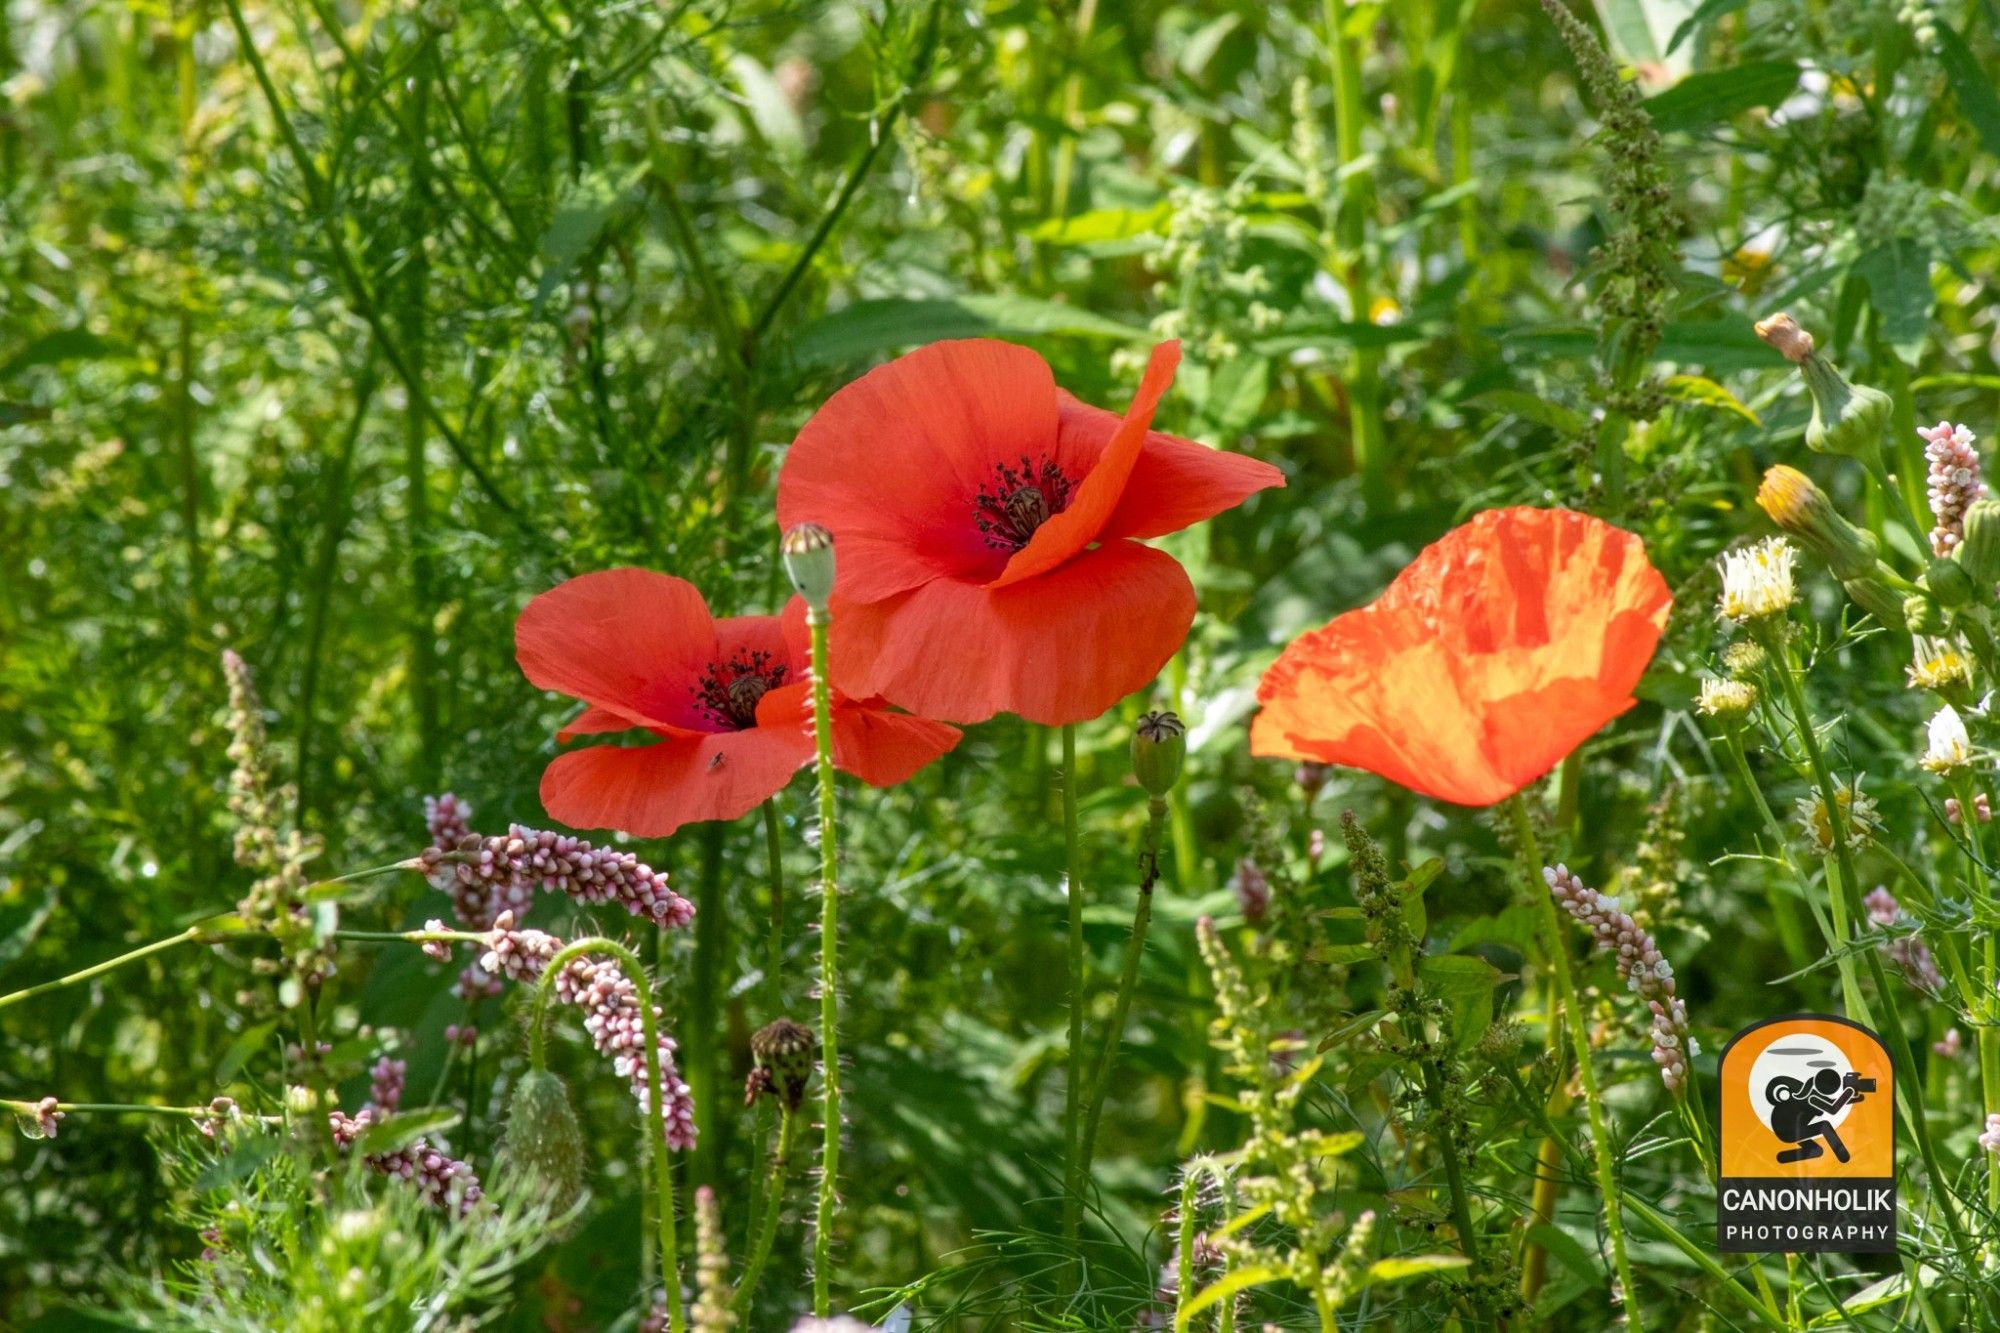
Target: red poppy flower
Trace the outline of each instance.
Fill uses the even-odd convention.
[[[1194,589],[1178,561],[1140,543],[1201,521],[1284,479],[1267,464],[1149,430],[1152,416],[1178,365],[1178,343],[1155,348],[1136,398],[1124,417],[1082,403],[1057,388],[1048,364],[1031,350],[990,339],[936,343],[879,367],[836,393],[799,433],[780,471],[778,513],[781,529],[812,521],[834,533],[838,555],[832,624],[835,684],[859,696],[879,696],[921,715],[973,723],[1005,710],[1048,725],[1086,720],[1149,682],[1183,641],[1195,609]]]
[[[516,624],[517,660],[533,684],[577,698],[587,705],[557,738],[643,729],[659,739],[646,745],[598,745],[559,755],[546,769],[541,785],[542,802],[551,817],[576,828],[616,828],[641,837],[666,837],[685,823],[740,817],[785,786],[795,772],[813,759],[808,642],[803,603],[795,598],[782,615],[713,619],[698,589],[683,579],[627,567],[578,576],[531,600]],[[960,734],[955,728],[835,693],[832,744],[836,766],[874,786],[896,785],[954,746]]]
[[[1252,725],[1252,753],[1361,767],[1425,795],[1473,807],[1495,804],[1548,772],[1582,742],[1635,703],[1632,690],[1652,658],[1672,597],[1637,537],[1586,515],[1563,510],[1512,508],[1484,512],[1424,550],[1373,604],[1340,616],[1289,645],[1259,684],[1260,713]]]

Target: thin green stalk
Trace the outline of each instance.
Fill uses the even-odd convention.
[[[551,958],[536,982],[530,1024],[531,1056],[536,1067],[541,1067],[544,1027],[555,980],[571,960],[594,953],[607,955],[619,964],[633,986],[642,1019],[642,1036],[646,1049],[649,1132],[642,1136],[653,1169],[659,1262],[670,1333],[686,1333],[677,1257],[677,1226],[671,1155],[666,1143],[666,1113],[658,1027],[650,979],[636,956],[623,945],[603,937],[590,937],[569,943]]]
[[[1605,1203],[1605,1217],[1618,1281],[1621,1286],[1628,1327],[1635,1333],[1644,1333],[1641,1309],[1626,1247],[1623,1222],[1609,1139],[1591,1056],[1588,1034],[1553,898],[1542,881],[1539,842],[1523,797],[1509,799],[1524,870],[1538,905],[1559,992],[1569,1018],[1567,1022],[1590,1125],[1597,1180]]]
[[[0,996],[0,1009],[97,977],[128,964],[186,943],[197,941],[207,934],[217,933],[205,928],[209,923],[222,918],[211,916],[171,936],[147,944],[112,958],[57,978]]]
[[[723,961],[729,956],[727,882],[720,872],[721,856],[716,856],[714,869],[696,886],[695,943],[688,992],[689,1021],[681,1026],[685,1052],[685,1071],[695,1105],[697,1136],[690,1174],[693,1186],[713,1185],[719,1177],[721,1144],[716,1112],[721,1106],[720,1036],[724,1026],[721,1005]],[[702,831],[715,838],[726,834],[726,826],[716,822]],[[664,941],[664,930],[655,936]]]
[[[208,1105],[182,1107],[144,1104],[59,1102],[55,1109],[64,1113],[131,1114],[183,1119],[208,1119],[217,1113]],[[32,1117],[40,1109],[36,1102],[0,1099],[0,1109]],[[267,1125],[278,1125],[284,1122],[284,1116],[240,1113],[241,1118]]]
[[[1150,921],[1154,891],[1159,876],[1159,853],[1168,804],[1163,797],[1149,799],[1149,820],[1142,860],[1142,874],[1131,933],[1118,985],[1113,1013],[1091,1083],[1076,1172],[1080,1181],[1088,1181],[1102,1110],[1129,1014]]]
[[[832,1229],[835,1221],[841,1126],[841,1099],[837,1026],[839,978],[838,959],[837,811],[832,750],[831,700],[828,667],[829,611],[809,607],[816,780],[820,829],[822,915],[820,953],[823,1136],[814,1239],[814,1315],[825,1318],[830,1307]]]
[[[1357,40],[1346,31],[1353,0],[1326,0],[1324,18],[1334,86],[1336,151],[1343,174],[1337,218],[1340,251],[1336,271],[1342,273],[1354,322],[1366,324],[1372,320],[1372,284],[1365,253],[1370,174],[1355,167],[1363,153],[1361,136],[1363,121],[1361,57]],[[1387,476],[1378,350],[1356,346],[1351,354],[1347,388],[1354,464],[1368,511],[1378,514],[1394,503]]]
[[[1068,1021],[1064,1129],[1064,1175],[1063,1234],[1068,1253],[1074,1256],[1080,1232],[1080,1202],[1082,1186],[1078,1171],[1084,1059],[1082,1026],[1085,961],[1082,914],[1083,891],[1076,793],[1076,744],[1074,723],[1061,727],[1062,761],[1062,805],[1065,841],[1067,920]]]
[[[1740,733],[1733,725],[1726,724],[1720,746],[1731,761],[1732,768],[1744,791],[1751,797],[1786,864],[1791,865],[1790,855],[1785,845],[1783,828],[1770,808],[1748,765]],[[1767,906],[1790,964],[1795,970],[1810,966],[1811,960],[1794,914],[1772,883],[1766,878],[1764,884]]]
[[[767,968],[767,984],[769,992],[769,1013],[774,1018],[784,1012],[784,993],[783,978],[785,893],[782,850],[782,826],[775,796],[764,803],[763,814],[767,845],[767,867],[770,899],[769,910],[770,923]]]
[[[1836,918],[1837,946],[1844,950],[1849,941],[1842,925],[1842,916],[1858,920],[1863,914],[1854,859],[1831,771],[1813,724],[1804,692],[1781,632],[1768,626],[1759,634],[1772,665],[1770,675],[1779,679],[1791,712],[1794,730],[1806,754],[1821,800],[1826,808],[1840,887],[1830,898],[1839,911]],[[1898,1106],[1914,1135],[1940,1211],[1964,1269],[1969,1291],[1975,1291],[1989,1313],[2000,1307],[2000,1294],[1974,1276],[1981,1272],[1971,1240],[1964,1229],[1930,1135],[1926,1116],[1906,1098]],[[1918,1066],[1904,1031],[1896,998],[1876,949],[1860,950],[1886,1014],[1879,1027],[1891,1044],[1893,1058],[1899,1068],[1915,1070]]]
[[[734,1305],[739,1321],[747,1316],[758,1284],[769,1258],[784,1200],[798,1116],[790,1107],[783,1107],[775,1147],[766,1180],[763,1207],[734,1299]]]

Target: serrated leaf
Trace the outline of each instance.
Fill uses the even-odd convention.
[[[1762,424],[1757,415],[1724,386],[1706,377],[1687,375],[1675,375],[1666,379],[1664,389],[1669,396],[1679,401],[1735,413],[1756,427]]]
[[[1751,62],[1725,69],[1693,74],[1643,103],[1656,128],[1663,132],[1693,130],[1728,119],[1754,107],[1774,107],[1782,103],[1797,86],[1801,71],[1795,62],[1777,60]]]
[[[1369,1266],[1368,1277],[1370,1283],[1394,1282],[1468,1266],[1470,1261],[1464,1256],[1440,1254],[1394,1257],[1376,1261]]]
[[[1492,1022],[1492,991],[1508,977],[1481,957],[1461,955],[1425,955],[1417,961],[1417,974],[1451,1010],[1454,1045],[1462,1047],[1477,1039]]]
[[[1880,316],[1883,336],[1905,356],[1913,354],[1927,338],[1935,294],[1930,281],[1930,253],[1928,247],[1914,238],[1900,237],[1875,247],[1855,260],[1850,270],[1867,285],[1870,301]]]

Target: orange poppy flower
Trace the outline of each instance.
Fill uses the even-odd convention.
[[[802,429],[782,466],[777,497],[780,527],[816,522],[834,533],[838,555],[832,622],[835,684],[860,697],[878,696],[924,716],[974,723],[1004,710],[1047,725],[1086,720],[1150,681],[1183,641],[1195,610],[1195,591],[1178,561],[1140,541],[1181,530],[1284,480],[1267,464],[1150,430],[1153,414],[1179,363],[1178,343],[1155,348],[1134,402],[1124,417],[1082,403],[1057,388],[1049,364],[1029,349],[991,339],[936,343],[881,366],[837,392]]]
[[[516,623],[517,661],[534,685],[579,699],[587,706],[557,736],[563,742],[579,735],[644,730],[658,738],[649,744],[592,746],[559,755],[544,772],[540,794],[549,816],[575,828],[614,828],[642,837],[666,837],[685,823],[740,817],[782,788],[812,757],[809,654],[803,602],[795,597],[781,615],[713,619],[699,590],[684,580],[642,569],[624,568],[582,575],[532,599]],[[896,785],[953,747],[961,734],[954,728],[836,693],[832,718],[835,765],[874,786]]]
[[[1578,745],[1636,702],[1631,692],[1651,660],[1672,598],[1637,537],[1589,516],[1564,510],[1510,508],[1484,512],[1421,552],[1373,604],[1347,613],[1290,643],[1260,683],[1251,746],[1256,755],[1305,759],[1366,769],[1425,795],[1472,807],[1495,804],[1550,771]]]

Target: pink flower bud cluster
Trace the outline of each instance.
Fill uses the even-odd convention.
[[[1974,810],[1977,821],[1982,824],[1990,823],[1994,816],[1986,793],[1979,793],[1975,795]],[[1963,818],[1961,805],[1957,798],[1945,798],[1944,807],[1948,821],[1954,825],[1962,823]]]
[[[1620,908],[1616,899],[1588,887],[1564,865],[1544,868],[1544,878],[1552,894],[1573,917],[1590,929],[1598,948],[1613,955],[1616,967],[1631,989],[1647,1002],[1651,1015],[1652,1055],[1666,1087],[1677,1094],[1685,1084],[1689,1060],[1697,1048],[1690,1034],[1685,1004],[1677,995],[1672,967],[1660,952],[1653,937]]]
[[[1963,1039],[1959,1030],[1955,1027],[1947,1030],[1943,1037],[1932,1044],[1932,1051],[1941,1058],[1953,1060],[1957,1059],[1963,1050]]]
[[[451,1209],[461,1216],[470,1213],[484,1195],[480,1184],[469,1163],[451,1158],[447,1152],[421,1139],[393,1152],[367,1155],[363,1161],[373,1172],[411,1184],[425,1201],[435,1207]],[[336,1145],[343,1150],[351,1147],[362,1132],[382,1118],[374,1108],[365,1108],[354,1117],[340,1111],[330,1112],[329,1121]]]
[[[1935,995],[1943,992],[1944,984],[1930,949],[1914,934],[1903,934],[1885,942],[1879,947],[1897,966],[1909,984],[1925,993]],[[1900,903],[1885,887],[1879,886],[1864,897],[1863,904],[1871,923],[1879,928],[1887,928],[1896,924],[1902,917]]]
[[[394,1113],[399,1107],[406,1083],[407,1069],[406,1062],[385,1055],[378,1059],[371,1071],[371,1106],[384,1114]]]
[[[217,1095],[209,1104],[209,1114],[194,1121],[196,1128],[205,1138],[215,1139],[224,1126],[240,1114],[237,1104],[231,1097]]]
[[[611,1060],[616,1073],[627,1080],[642,1113],[649,1113],[648,1076],[645,1057],[644,1026],[636,988],[614,960],[582,957],[568,961],[553,982],[557,999],[585,1010],[584,1026],[597,1050]],[[526,984],[537,982],[564,942],[540,930],[514,928],[512,913],[502,913],[495,925],[491,946],[479,962],[488,974]],[[662,1030],[658,1037],[665,1106],[665,1137],[669,1148],[688,1149],[695,1143],[693,1104],[689,1086],[679,1078],[674,1060],[677,1043]],[[665,1020],[658,1005],[653,1007],[656,1024]]]
[[[59,1099],[53,1096],[43,1097],[36,1105],[35,1110],[37,1126],[42,1137],[46,1139],[54,1139],[58,1134],[60,1121],[66,1118],[66,1113],[58,1109]]]
[[[1917,434],[1926,442],[1929,506],[1936,522],[1929,537],[1935,556],[1948,557],[1963,539],[1963,520],[1970,505],[1985,494],[1973,433],[1964,426],[1941,421],[1934,427],[1918,428]]]
[[[1978,1138],[1979,1146],[2000,1155],[2000,1114],[1989,1114],[1986,1119],[1985,1131]]]

